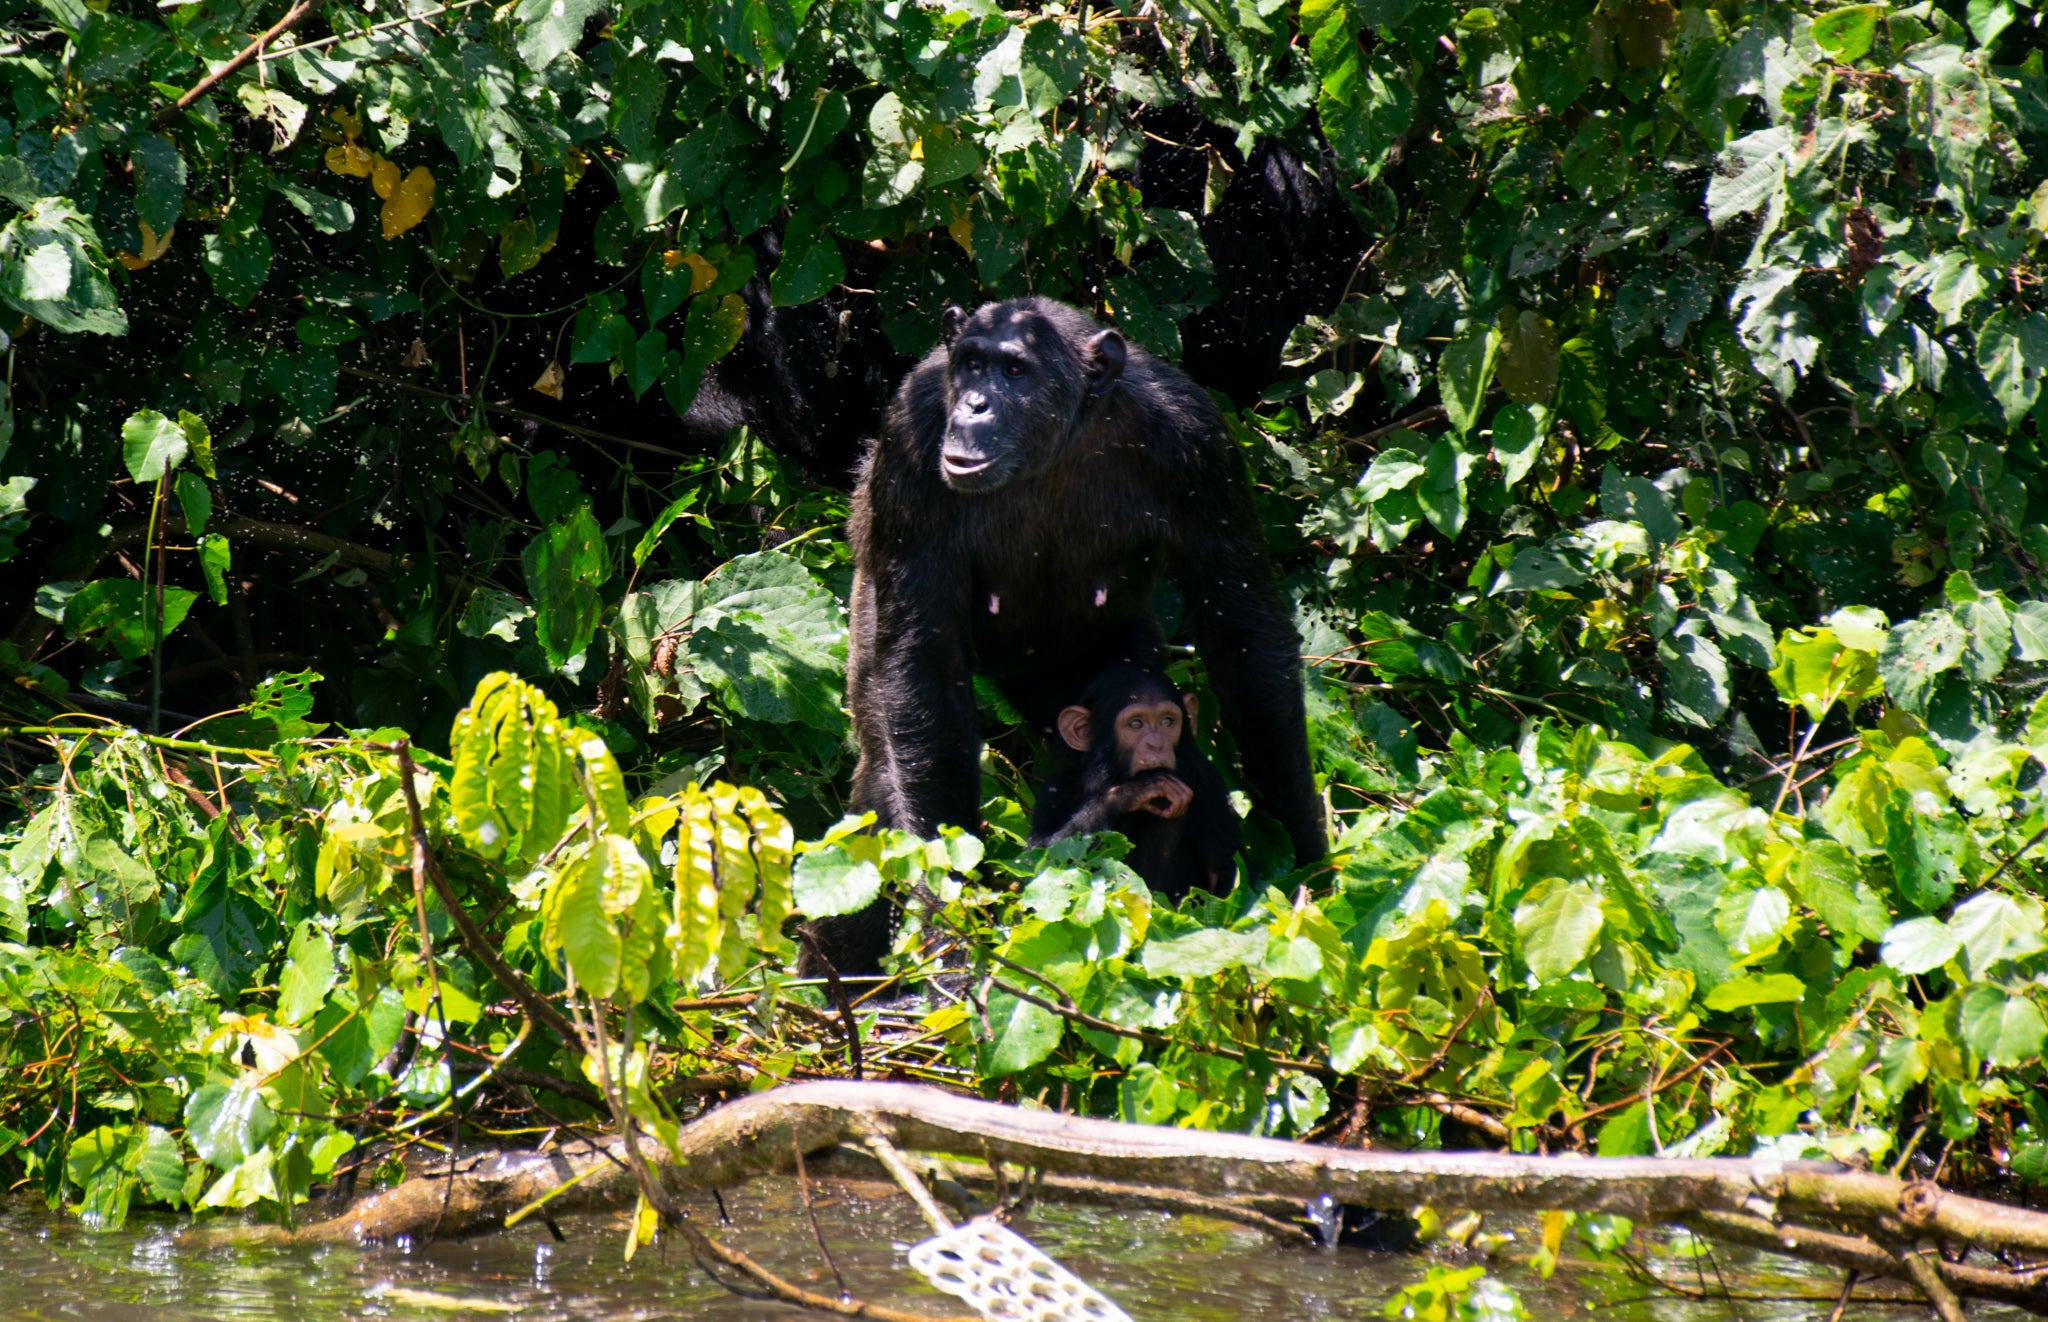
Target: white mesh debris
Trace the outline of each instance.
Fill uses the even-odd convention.
[[[910,1265],[938,1289],[962,1299],[985,1318],[1009,1322],[1132,1322],[1126,1313],[1016,1233],[993,1221],[975,1219],[914,1246],[909,1252]]]

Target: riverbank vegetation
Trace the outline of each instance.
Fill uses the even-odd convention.
[[[2048,766],[2048,480],[2041,463],[2048,74],[2029,5],[1353,0],[911,6],[832,1],[156,5],[0,2],[0,536],[6,804],[0,822],[0,1166],[12,1185],[106,1225],[140,1207],[253,1212],[286,1227],[424,1161],[627,1124],[659,1146],[708,1103],[796,1079],[911,1078],[1077,1115],[1360,1146],[1553,1154],[1821,1157],[2025,1202],[2048,1180],[2042,770]],[[1310,658],[1310,734],[1336,837],[1328,860],[1289,871],[1286,839],[1247,802],[1245,865],[1230,896],[1161,903],[1119,861],[1116,840],[1026,847],[1034,754],[990,691],[985,831],[920,841],[845,820],[845,489],[858,442],[948,304],[1030,291],[1086,306],[1221,392]],[[892,983],[873,996],[797,973],[803,920],[859,909],[883,893],[903,910]]]

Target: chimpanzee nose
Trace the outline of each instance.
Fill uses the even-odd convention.
[[[990,402],[987,396],[978,391],[969,393],[966,397],[966,402],[971,412],[978,414],[983,414],[989,412]]]

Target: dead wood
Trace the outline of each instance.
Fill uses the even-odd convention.
[[[1059,1175],[1232,1199],[1257,1195],[1306,1201],[1319,1195],[1369,1207],[1404,1208],[1418,1204],[1509,1212],[1549,1209],[1622,1214],[1640,1222],[1682,1221],[1704,1232],[1873,1275],[1910,1280],[1925,1266],[1955,1295],[2002,1300],[2048,1315],[2048,1293],[2032,1273],[2009,1272],[1896,1250],[1917,1240],[2032,1252],[2048,1246],[2048,1216],[1828,1163],[1764,1159],[1554,1158],[1475,1153],[1365,1151],[1074,1117],[998,1104],[909,1083],[805,1081],[723,1104],[682,1127],[674,1153],[641,1144],[668,1190],[708,1189],[792,1168],[795,1148],[812,1153],[844,1142],[1008,1162]],[[509,1212],[551,1195],[550,1212],[619,1203],[636,1191],[617,1141],[539,1156],[499,1156],[448,1177],[436,1172],[362,1198],[343,1215],[297,1231],[296,1240],[383,1240],[424,1231],[439,1217],[442,1234],[499,1225]]]

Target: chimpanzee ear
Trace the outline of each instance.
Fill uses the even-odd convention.
[[[1057,719],[1057,728],[1064,742],[1072,749],[1078,752],[1086,752],[1090,745],[1090,709],[1084,706],[1075,705],[1063,708]]]
[[[1098,396],[1104,393],[1121,378],[1127,361],[1128,353],[1125,340],[1119,332],[1113,329],[1105,329],[1093,336],[1088,344],[1085,367],[1088,395]]]
[[[1189,726],[1198,723],[1199,699],[1195,693],[1189,692],[1181,696],[1181,702],[1185,710]]]
[[[967,312],[957,305],[949,305],[942,311],[941,322],[941,341],[949,346],[957,339],[968,318]]]

